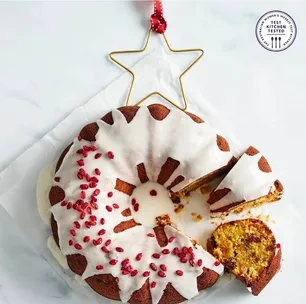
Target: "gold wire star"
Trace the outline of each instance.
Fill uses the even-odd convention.
[[[185,111],[187,108],[187,104],[186,97],[182,81],[182,77],[201,59],[204,54],[204,50],[199,48],[191,49],[173,49],[170,45],[165,35],[166,34],[162,34],[168,48],[171,52],[176,53],[200,52],[200,55],[180,74],[179,79],[180,86],[184,104],[183,108],[179,106],[171,100],[159,92],[155,91],[149,94],[136,103],[137,106],[153,95],[157,95],[163,98],[171,104],[181,110]],[[129,89],[126,101],[126,106],[128,106],[135,79],[135,75],[132,70],[127,67],[114,58],[114,55],[119,54],[141,53],[145,51],[148,45],[152,33],[152,29],[150,28],[145,44],[143,48],[139,50],[132,50],[114,51],[109,54],[110,59],[117,64],[127,71],[132,75],[132,80]]]

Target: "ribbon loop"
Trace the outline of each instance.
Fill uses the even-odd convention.
[[[167,25],[167,23],[163,16],[163,6],[161,0],[154,0],[154,12],[151,16],[151,27],[153,31],[157,33],[162,34],[166,31]]]

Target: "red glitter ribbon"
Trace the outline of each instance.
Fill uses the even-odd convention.
[[[162,1],[160,0],[154,0],[154,12],[151,16],[151,27],[153,31],[157,33],[162,34],[166,31],[167,25],[167,23],[163,16],[163,8]]]

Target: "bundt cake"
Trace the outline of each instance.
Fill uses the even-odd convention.
[[[226,271],[234,274],[238,280],[244,283],[249,290],[254,295],[258,295],[265,287],[277,272],[280,268],[281,256],[281,251],[280,244],[276,243],[275,238],[270,228],[263,222],[257,219],[246,219],[229,222],[219,225],[208,240],[207,245],[207,250],[219,260],[225,267]]]
[[[248,207],[256,207],[266,202],[273,202],[279,200],[283,192],[283,186],[272,171],[270,165],[262,154],[255,148],[251,146],[246,151],[214,191],[212,191],[207,202],[210,206],[210,211],[213,213],[239,212]]]
[[[51,225],[54,238],[61,251],[67,258],[68,265],[73,272],[81,276],[97,293],[108,298],[125,302],[146,304],[155,303],[168,304],[180,303],[197,295],[199,291],[212,286],[223,271],[223,266],[211,255],[195,242],[171,225],[171,219],[164,214],[160,214],[157,224],[148,224],[135,220],[134,216],[146,203],[140,204],[132,194],[144,183],[156,182],[178,196],[197,187],[230,170],[235,159],[226,140],[200,118],[192,114],[175,109],[169,109],[159,104],[155,104],[147,107],[127,106],[112,111],[96,122],[86,125],[75,140],[64,151],[57,162],[54,180],[49,196],[51,207]],[[149,196],[156,197],[156,190],[152,189]]]

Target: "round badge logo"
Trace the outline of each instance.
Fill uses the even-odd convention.
[[[257,23],[255,33],[256,31],[256,37],[261,46],[270,51],[277,52],[284,51],[292,45],[295,40],[297,33],[297,27],[292,17],[283,11],[276,10],[268,12],[261,17]]]

